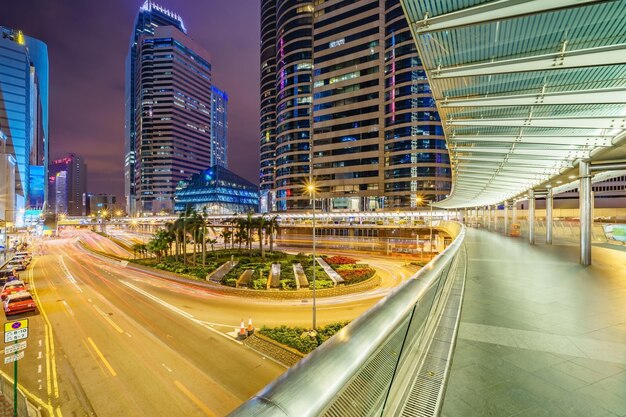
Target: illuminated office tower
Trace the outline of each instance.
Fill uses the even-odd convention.
[[[83,197],[86,192],[87,186],[87,165],[82,158],[74,154],[70,154],[66,157],[52,161],[49,167],[48,190],[50,211],[59,214],[66,214],[72,216],[79,216],[84,215],[85,209],[85,202]]]
[[[356,2],[334,1],[299,2],[295,1],[264,1],[262,5],[261,97],[261,189],[270,189],[276,196],[274,208],[279,211],[310,209],[310,197],[303,192],[303,182],[312,177],[317,185],[318,207],[327,211],[347,211],[415,208],[428,201],[443,199],[450,191],[450,163],[441,126],[425,75],[398,0],[361,0]],[[273,78],[275,87],[275,135],[262,117],[271,115],[272,103],[263,97],[272,93],[269,83],[263,83],[264,78]],[[270,44],[274,38],[276,68],[272,74],[266,74],[271,67]],[[272,18],[267,16],[273,9],[275,22],[272,28]],[[276,152],[272,159],[268,150],[273,146]],[[274,178],[269,169],[273,162]]]
[[[227,141],[228,121],[227,117],[228,101],[228,95],[223,91],[212,85],[211,96],[211,166],[216,166],[227,167]]]
[[[211,121],[212,96],[211,69],[207,53],[187,35],[186,29],[180,16],[147,0],[140,9],[131,38],[126,68],[126,153],[125,166],[127,209],[132,214],[140,212],[154,213],[162,211],[171,212],[174,207],[174,192],[178,182],[211,165]]]
[[[48,144],[48,57],[46,44],[36,39],[24,35],[21,31],[0,27],[0,127],[5,138],[2,146],[4,154],[9,155],[16,167],[14,179],[10,185],[13,189],[14,201],[9,204],[12,208],[0,213],[0,219],[7,217],[9,221],[17,220],[18,225],[22,222],[27,208],[40,209],[45,208],[46,196],[44,182],[47,166]]]

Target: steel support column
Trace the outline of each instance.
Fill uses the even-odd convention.
[[[492,229],[492,215],[491,206],[486,206],[487,214],[488,230],[491,231]]]
[[[528,192],[528,204],[529,202],[528,211],[529,235],[529,243],[534,246],[535,242],[535,201],[534,190],[530,189]]]
[[[579,201],[580,223],[580,263],[586,266],[591,264],[591,231],[592,213],[591,190],[591,179],[589,161],[581,161],[579,165],[579,178],[580,182],[579,189]]]
[[[509,210],[509,206],[510,202],[509,201],[505,201],[504,204],[504,220],[503,224],[504,228],[503,233],[505,236],[508,236],[508,222]]]
[[[546,203],[546,244],[552,245],[553,227],[553,192],[551,188],[547,190]]]

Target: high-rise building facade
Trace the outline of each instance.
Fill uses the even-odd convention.
[[[22,221],[26,208],[40,209],[44,208],[46,199],[45,188],[42,183],[47,168],[48,142],[48,63],[47,46],[41,41],[24,35],[21,31],[0,27],[0,128],[6,138],[3,149],[14,161],[16,169],[12,186],[14,198],[11,209],[0,213],[2,219],[7,215],[12,220]]]
[[[439,117],[407,23],[398,0],[322,1],[269,1],[262,1],[261,69],[261,188],[275,194],[273,209],[280,211],[309,209],[311,204],[310,197],[303,190],[303,182],[313,179],[317,187],[318,207],[330,211],[412,209],[426,202],[445,198],[450,189],[450,164]]]
[[[82,157],[70,153],[67,157],[55,160],[50,165],[48,171],[48,191],[50,211],[59,214],[66,214],[72,216],[82,216],[85,212],[85,204],[83,196],[86,192],[87,186],[87,166]]]
[[[227,117],[228,101],[228,95],[223,91],[212,85],[211,98],[211,166],[221,166],[226,168],[228,166],[227,159],[227,143],[228,121]]]
[[[174,192],[178,182],[211,165],[212,88],[211,71],[207,53],[187,35],[182,19],[177,15],[147,0],[140,9],[132,35],[127,61],[126,134],[126,194],[129,213],[170,211],[174,210]]]

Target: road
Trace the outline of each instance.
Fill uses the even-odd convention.
[[[39,312],[29,315],[31,331],[25,358],[20,361],[20,383],[35,396],[42,399],[42,407],[54,410],[54,415],[141,416],[177,415],[192,416],[224,416],[285,371],[284,367],[242,345],[233,337],[241,320],[251,317],[256,326],[288,324],[311,327],[311,300],[272,301],[244,299],[224,295],[197,286],[174,282],[153,274],[127,269],[122,263],[96,256],[77,243],[75,237],[47,241],[24,276],[36,291]],[[373,258],[365,260],[377,269],[385,285],[375,291],[349,296],[318,299],[318,324],[353,319],[369,308],[401,281],[411,275],[399,262]],[[120,252],[110,240],[90,232],[84,232],[79,235],[88,245],[102,251]],[[4,374],[12,374],[12,365],[1,365]]]

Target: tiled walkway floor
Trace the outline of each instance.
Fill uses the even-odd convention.
[[[593,246],[593,266],[584,268],[578,264],[578,248],[574,246],[531,246],[523,239],[509,238],[482,230],[469,229],[466,239],[468,254],[468,275],[459,335],[443,411],[445,417],[498,416],[567,417],[626,416],[626,252],[617,248]]]

